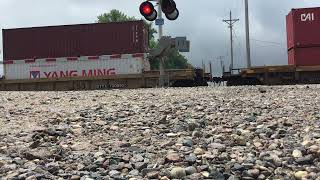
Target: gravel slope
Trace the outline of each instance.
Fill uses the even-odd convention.
[[[290,86],[274,87],[222,87],[122,90],[75,92],[0,92],[0,179],[88,179],[200,179],[247,179],[320,179],[320,86]]]

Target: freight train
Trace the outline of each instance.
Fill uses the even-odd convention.
[[[320,8],[303,8],[301,9],[294,9],[286,16],[287,37],[288,59],[288,65],[278,66],[271,66],[255,67],[244,69],[243,68],[239,74],[233,74],[229,72],[224,73],[222,80],[227,81],[227,85],[233,86],[234,85],[276,85],[299,84],[320,84],[320,35],[319,31],[320,27]]]
[[[160,71],[152,71],[150,67],[149,58],[149,37],[148,30],[143,21],[133,21],[129,22],[101,23],[73,25],[41,27],[10,29],[2,29],[3,38],[4,76],[0,81],[0,90],[12,90],[21,91],[31,90],[35,91],[66,90],[87,90],[121,88],[142,88],[157,87],[159,84]],[[165,79],[168,86],[200,86],[207,85],[208,76],[204,76],[201,69],[184,69],[182,70],[167,70]]]

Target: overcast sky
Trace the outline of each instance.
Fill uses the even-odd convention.
[[[218,56],[223,56],[227,67],[230,59],[229,42],[229,32],[226,24],[221,21],[229,16],[229,11],[232,10],[235,18],[240,18],[239,22],[235,24],[235,67],[245,67],[244,16],[244,5],[243,0],[176,0],[180,13],[179,19],[173,22],[166,21],[164,29],[165,35],[178,36],[187,36],[191,41],[191,52],[183,54],[188,57],[189,61],[196,66],[201,66],[201,61],[213,61],[214,69],[217,73],[220,67],[220,63],[216,60]],[[88,23],[95,22],[97,15],[114,9],[118,9],[131,16],[141,17],[138,10],[139,5],[144,0],[0,0],[0,28],[11,28],[41,26],[71,24]],[[278,65],[287,63],[285,17],[292,8],[313,7],[320,6],[320,0],[249,0],[250,8],[250,18],[252,58],[253,65]],[[261,42],[262,41],[274,42],[273,43]]]

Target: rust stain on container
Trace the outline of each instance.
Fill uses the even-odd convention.
[[[3,29],[3,49],[4,61],[13,60],[18,60],[46,58],[68,57],[91,56],[118,54],[126,54],[143,53],[147,51],[148,47],[148,30],[142,21],[131,21],[133,22],[84,24],[76,25],[50,26],[46,27],[21,28],[15,29]]]
[[[319,31],[320,27],[320,7],[315,7],[317,8],[310,8],[294,9],[288,14],[286,18],[287,33],[287,37],[288,51],[292,48],[301,47],[307,47],[320,46],[320,35]]]

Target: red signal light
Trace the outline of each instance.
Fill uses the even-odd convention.
[[[147,16],[151,14],[154,9],[153,10],[153,6],[150,2],[146,1],[148,2],[143,2],[140,7],[140,10],[142,15]]]
[[[157,17],[157,12],[154,8],[153,4],[148,1],[144,2],[140,5],[140,12],[146,19],[150,21],[154,21]]]
[[[152,11],[150,7],[145,6],[144,8],[143,6],[143,10],[144,14],[150,14]]]

